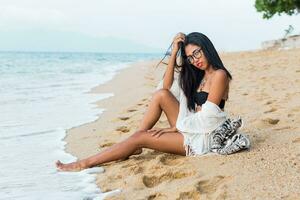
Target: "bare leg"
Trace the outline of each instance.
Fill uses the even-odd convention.
[[[179,109],[179,103],[172,93],[168,90],[164,89],[160,89],[154,93],[150,103],[149,104],[148,109],[145,114],[139,126],[138,130],[148,130],[152,128],[160,118],[162,112],[163,110],[166,115],[169,123],[171,127],[175,126],[178,115]],[[138,149],[132,154],[137,155],[142,153],[142,149]]]
[[[183,146],[183,135],[177,132],[167,133],[163,134],[158,138],[152,136],[146,131],[137,131],[137,132],[122,142],[114,145],[110,148],[100,153],[83,160],[76,162],[68,164],[64,164],[59,161],[57,161],[56,165],[59,170],[66,171],[75,171],[91,167],[108,162],[122,159],[126,158],[132,154],[135,150],[142,148],[148,148],[164,152],[182,155],[185,155],[185,150]]]
[[[164,111],[168,119],[169,123],[171,127],[175,126],[179,110],[179,103],[170,91],[165,89],[161,89],[154,93],[151,101],[149,105],[148,109],[143,118],[140,124],[139,129],[140,131],[144,130],[148,130],[152,128],[159,119],[161,115],[162,111]],[[142,147],[138,147],[130,145],[128,146],[132,140],[131,138],[136,137],[135,134],[133,136],[122,142],[114,145],[110,148],[94,156],[88,158],[81,161],[65,165],[58,161],[56,164],[58,168],[63,170],[72,171],[83,169],[89,167],[106,162],[109,162],[115,160],[128,158],[130,155],[142,153]],[[164,134],[163,137],[161,136],[158,138],[165,138]]]
[[[164,111],[168,119],[169,123],[171,127],[175,126],[178,115],[179,109],[179,103],[172,93],[168,90],[164,89],[160,89],[154,93],[152,99],[146,112],[139,126],[139,130],[148,130],[152,128],[160,118],[162,111]]]

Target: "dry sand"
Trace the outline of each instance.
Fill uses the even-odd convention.
[[[123,193],[106,199],[127,199],[131,200],[142,199],[263,199],[300,199],[300,66],[300,49],[282,50],[223,53],[221,56],[224,63],[233,76],[233,81],[231,82],[229,99],[226,104],[226,110],[231,116],[241,115],[245,123],[242,131],[250,137],[252,145],[250,150],[227,156],[213,155],[198,157],[183,157],[144,149],[143,154],[136,156],[131,156],[128,160],[109,163],[104,165],[105,171],[97,176],[97,184],[103,192],[121,188]],[[122,71],[111,81],[92,90],[94,92],[113,92],[115,96],[96,103],[101,108],[106,108],[105,112],[94,122],[69,130],[66,140],[68,142],[67,151],[80,158],[94,154],[131,135],[137,128],[153,92],[164,71],[164,66],[154,69],[156,62],[136,63],[136,64]],[[157,127],[168,127],[167,119],[163,116],[158,123]]]

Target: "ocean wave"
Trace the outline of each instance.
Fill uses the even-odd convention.
[[[0,140],[12,139],[24,137],[30,137],[39,135],[43,135],[55,132],[59,130],[62,130],[60,129],[51,129],[53,130],[48,130],[42,131],[32,132],[23,134],[8,136],[0,136]]]

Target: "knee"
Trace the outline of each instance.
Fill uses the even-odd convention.
[[[147,131],[141,130],[143,131],[138,131],[134,133],[134,134],[130,136],[132,142],[139,147],[143,148],[142,147],[143,143],[144,145],[144,140],[145,140],[147,135],[145,134],[148,134]]]
[[[170,91],[167,89],[160,89],[156,91],[153,95],[153,99],[156,100],[161,100],[170,95]]]

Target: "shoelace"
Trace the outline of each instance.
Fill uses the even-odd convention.
[[[250,141],[248,137],[243,134],[237,134],[232,137],[232,138],[224,148],[218,150],[217,152],[222,155],[228,155],[244,149],[246,149],[250,147]]]
[[[239,116],[237,119],[232,120],[228,119],[218,128],[212,133],[212,142],[211,149],[214,153],[215,152],[219,149],[221,149],[224,145],[223,143],[235,134],[239,127],[240,128],[242,125],[242,120]]]

